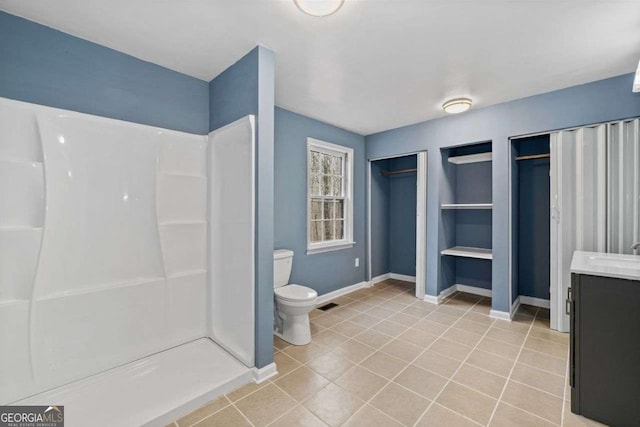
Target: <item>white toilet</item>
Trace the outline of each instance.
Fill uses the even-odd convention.
[[[274,250],[274,282],[275,304],[275,334],[284,340],[294,345],[305,345],[310,343],[311,339],[309,316],[309,312],[314,309],[317,303],[317,292],[310,288],[294,284],[288,284],[292,268],[293,251],[284,249]]]

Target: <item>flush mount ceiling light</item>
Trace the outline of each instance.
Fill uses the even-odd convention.
[[[635,92],[640,92],[640,63],[639,61],[638,67],[636,71],[634,80],[633,84],[633,88],[632,91]]]
[[[340,9],[344,2],[344,0],[294,0],[294,2],[299,9],[304,12],[310,15],[318,17],[322,17],[330,15],[334,13]]]
[[[468,98],[455,98],[457,99],[452,99],[445,102],[442,107],[444,111],[450,114],[456,114],[464,112],[470,109],[472,105],[472,100]]]

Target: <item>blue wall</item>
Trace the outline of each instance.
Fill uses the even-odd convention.
[[[371,163],[371,271],[372,279],[390,272],[389,253],[389,246],[390,232],[389,228],[390,220],[390,177],[381,175],[382,172],[390,170],[389,165],[389,160],[379,160]]]
[[[273,261],[274,239],[274,141],[275,57],[273,52],[259,45],[209,83],[210,100],[209,105],[211,113],[209,123],[210,130],[214,130],[252,113],[256,118],[256,229],[255,233],[256,299],[256,366],[260,368],[273,362]]]
[[[205,135],[209,128],[208,86],[206,82],[141,60],[125,54],[0,11],[0,96],[17,100],[127,121]]]
[[[367,158],[372,159],[428,150],[427,250],[427,276],[425,286],[427,294],[435,296],[450,273],[440,262],[440,252],[447,244],[441,230],[445,221],[439,211],[441,198],[450,194],[449,184],[443,178],[444,166],[439,152],[441,148],[477,142],[493,141],[492,190],[494,207],[492,221],[492,239],[493,257],[492,268],[493,310],[510,311],[511,278],[509,264],[511,250],[509,246],[510,230],[509,224],[510,194],[509,174],[511,159],[510,137],[606,121],[640,116],[640,94],[631,93],[633,73],[612,78],[470,111],[464,114],[432,120],[371,135],[366,136]]]
[[[290,282],[314,288],[320,295],[366,280],[365,237],[366,218],[365,203],[365,150],[364,137],[356,134],[280,108],[275,109],[275,247],[290,249],[295,252]],[[356,243],[352,248],[310,255],[306,255],[307,235],[307,171],[307,137],[314,138],[354,149],[354,237]],[[354,258],[360,258],[360,267],[354,267]]]
[[[390,176],[389,239],[389,268],[391,273],[401,274],[416,277],[416,241],[417,173],[407,173]],[[395,171],[406,169],[415,169],[417,165],[417,155],[390,159],[389,170]]]
[[[259,48],[256,47],[220,74],[209,83],[209,129],[214,130],[232,122],[249,114],[258,115],[259,93]]]

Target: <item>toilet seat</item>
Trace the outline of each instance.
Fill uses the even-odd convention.
[[[317,298],[317,292],[313,289],[303,286],[294,284],[290,284],[281,287],[275,288],[274,292],[277,297],[282,300],[287,301],[296,302],[311,301]]]

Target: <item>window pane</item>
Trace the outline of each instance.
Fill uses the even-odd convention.
[[[340,219],[344,218],[344,200],[337,199],[336,201],[335,199],[335,217],[333,218]]]
[[[335,221],[335,239],[340,240],[344,239],[344,221],[342,220],[337,220],[339,221]]]
[[[323,236],[322,232],[323,232],[322,226],[323,222],[321,221],[312,221],[311,223],[311,227],[310,234],[311,242],[319,242],[323,240],[322,238]]]
[[[310,171],[312,172],[319,173],[320,171],[320,160],[321,154],[317,152],[312,151],[311,154],[311,160]]]
[[[333,195],[332,194],[332,177],[329,175],[322,175],[322,195],[327,196]]]
[[[334,240],[333,235],[334,224],[332,224],[336,221],[325,220],[324,223],[324,240]]]
[[[322,200],[312,200],[311,203],[311,209],[310,216],[311,220],[319,220],[323,218],[322,215]]]
[[[322,154],[322,173],[325,174],[331,174],[332,162],[332,157],[334,157],[327,154]]]
[[[334,175],[342,175],[342,166],[343,158],[341,157],[334,156],[332,160],[332,172],[330,172]]]
[[[333,177],[332,184],[333,182],[333,188],[332,195],[339,196],[343,196],[342,191],[342,178],[338,177]]]
[[[335,218],[334,209],[334,201],[332,200],[325,200],[324,203],[324,219],[333,219]]]
[[[316,196],[321,195],[320,182],[320,176],[317,174],[311,174],[310,177],[310,184],[309,182],[310,188],[310,194]]]

